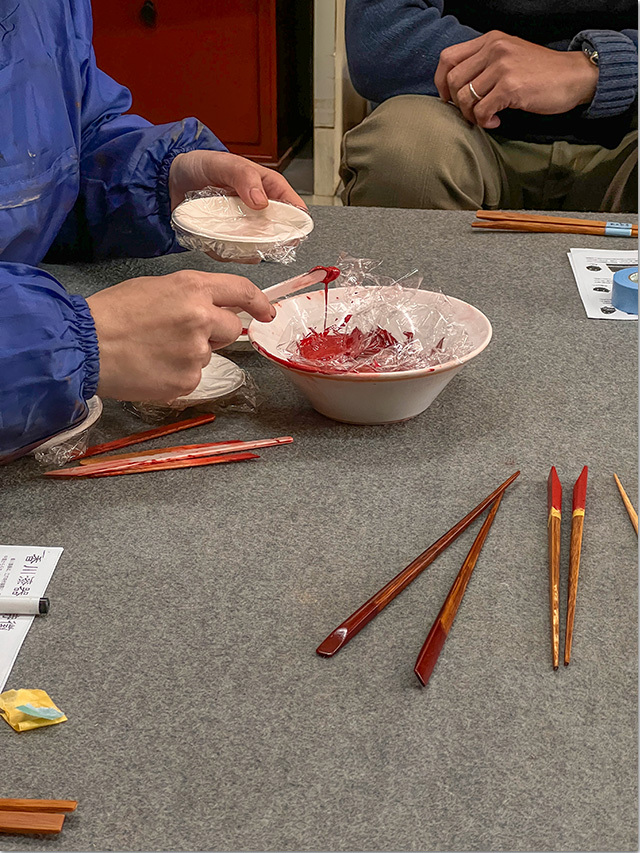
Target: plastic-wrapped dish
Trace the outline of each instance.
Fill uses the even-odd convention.
[[[89,430],[99,419],[103,410],[102,400],[96,395],[87,401],[88,413],[84,420],[67,430],[52,437],[32,451],[38,462],[48,467],[58,467],[82,454],[88,448]]]
[[[188,394],[167,402],[147,401],[127,402],[123,405],[143,420],[150,423],[158,423],[170,418],[175,418],[188,408],[198,412],[251,412],[255,411],[261,399],[259,389],[250,375],[231,361],[216,353],[212,353],[209,364],[202,370],[201,380],[196,388]]]
[[[314,223],[308,212],[288,203],[269,201],[267,208],[257,211],[250,208],[235,196],[228,196],[219,190],[208,188],[201,191],[189,193],[184,201],[175,208],[172,215],[172,224],[179,243],[185,248],[209,252],[225,260],[267,260],[290,264],[295,258],[295,249],[313,229]]]

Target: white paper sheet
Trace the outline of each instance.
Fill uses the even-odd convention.
[[[611,293],[613,285],[613,274],[618,270],[638,265],[638,252],[630,250],[608,251],[593,249],[572,249],[567,253],[588,319],[638,320],[638,316],[616,310],[611,303]]]
[[[24,596],[43,597],[63,550],[62,548],[35,546],[12,546],[0,545],[0,596],[19,599]],[[35,617],[28,615],[0,615],[0,692],[3,690],[21,647]]]

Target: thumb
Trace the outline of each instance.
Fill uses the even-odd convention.
[[[268,206],[268,199],[263,187],[261,175],[258,170],[249,165],[243,166],[237,172],[234,188],[241,200],[251,208],[255,210],[259,210]]]

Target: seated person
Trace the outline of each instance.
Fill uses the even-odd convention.
[[[637,212],[637,9],[635,0],[569,0],[554,5],[546,0],[496,0],[490,4],[472,0],[346,0],[346,40],[349,69],[356,90],[376,106],[363,123],[345,134],[341,172],[345,204],[438,209],[527,209]]]
[[[238,306],[265,322],[275,314],[263,293],[244,277],[189,271],[125,281],[85,299],[68,293],[54,277],[37,267],[40,262],[132,256],[149,257],[180,251],[170,225],[170,212],[188,192],[212,185],[229,189],[255,210],[266,206],[269,198],[305,205],[280,174],[229,153],[213,133],[193,118],[157,127],[135,115],[123,115],[131,107],[131,94],[97,68],[91,42],[90,0],[45,0],[39,3],[9,3],[0,14],[0,97],[3,107],[0,134],[0,461],[19,456],[87,416],[86,401],[96,393],[124,400],[169,400],[195,389],[212,350],[229,344],[241,334],[241,320],[224,306]]]

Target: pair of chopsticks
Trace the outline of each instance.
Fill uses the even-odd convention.
[[[562,487],[555,466],[552,466],[548,479],[548,539],[552,661],[554,670],[558,670],[559,664],[560,626],[559,603],[560,557]],[[568,666],[570,662],[583,532],[588,471],[585,465],[574,485],[573,494],[571,537],[565,636],[564,665]]]
[[[198,466],[252,460],[260,457],[250,451],[261,448],[291,443],[294,439],[290,436],[246,441],[237,440],[179,446],[114,455],[111,451],[210,422],[215,419],[215,415],[202,415],[184,421],[139,433],[89,448],[78,460],[80,465],[45,472],[44,476],[59,479],[92,478]],[[93,458],[100,454],[101,459]]]
[[[483,545],[496,514],[504,492],[519,475],[517,471],[482,501],[462,519],[427,549],[328,635],[316,650],[317,654],[323,657],[331,657],[341,649],[417,577],[471,524],[490,506],[489,512],[437,617],[417,658],[414,671],[423,686],[427,684],[451,627]]]
[[[528,232],[564,233],[585,234],[604,236],[619,236],[638,237],[638,226],[631,223],[611,222],[521,213],[513,211],[500,211],[478,210],[476,214],[477,219],[472,223],[472,227],[489,229]]]
[[[66,813],[73,812],[77,806],[76,800],[12,799],[0,799],[0,833],[21,834],[55,834],[61,831]]]

